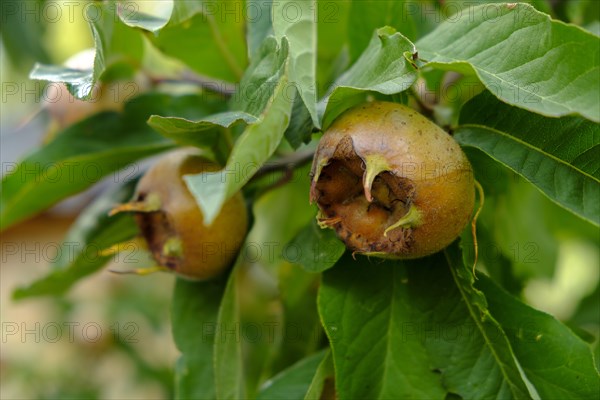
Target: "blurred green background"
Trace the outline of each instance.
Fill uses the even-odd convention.
[[[131,398],[160,399],[173,397],[173,366],[178,356],[170,330],[170,303],[174,278],[166,273],[145,277],[114,275],[105,270],[83,281],[62,298],[47,297],[19,302],[11,300],[12,291],[45,275],[60,243],[79,210],[94,197],[97,188],[73,201],[56,207],[1,234],[2,264],[0,271],[0,312],[2,327],[0,362],[0,399],[94,399],[118,399]],[[42,1],[5,1],[2,5],[1,25],[0,72],[2,83],[2,97],[0,117],[0,157],[4,174],[8,166],[41,144],[53,126],[44,105],[43,94],[44,82],[28,80],[28,75],[35,62],[61,64],[80,51],[93,47],[92,35],[87,22],[82,17],[87,1],[58,1],[47,11],[46,18],[39,18],[44,6]],[[121,254],[107,269],[128,269]],[[30,11],[24,18],[21,6]],[[62,16],[56,17],[55,10],[60,10]]]

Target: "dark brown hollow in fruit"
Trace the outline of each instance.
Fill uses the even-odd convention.
[[[474,204],[474,181],[471,165],[455,140],[435,124],[412,109],[399,104],[387,102],[371,102],[354,107],[341,115],[323,135],[314,158],[312,167],[311,202],[316,202],[320,210],[319,221],[321,225],[333,228],[349,249],[355,252],[389,258],[419,258],[435,253],[450,244],[460,233],[470,219]]]
[[[135,201],[149,206],[150,211],[136,213],[136,220],[153,256],[159,265],[163,266],[184,277],[197,280],[207,280],[220,274],[232,263],[245,237],[248,222],[246,208],[241,194],[237,193],[225,203],[220,213],[210,226],[204,226],[202,213],[182,178],[184,175],[215,171],[221,169],[219,165],[199,155],[196,150],[184,149],[172,152],[161,159],[147,171],[138,184]]]

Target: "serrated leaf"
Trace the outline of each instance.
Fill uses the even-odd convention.
[[[312,119],[314,125],[319,127],[319,119],[317,115],[316,62],[317,43],[316,0],[304,1],[285,0],[274,2],[272,11],[273,29],[276,37],[280,42],[285,35],[289,43],[289,83],[296,87]],[[295,17],[289,16],[291,12],[295,13]]]
[[[563,399],[586,399],[597,398],[600,394],[600,377],[595,367],[590,346],[577,336],[567,327],[548,314],[538,311],[522,303],[498,287],[487,276],[481,275],[476,284],[485,294],[490,312],[502,326],[525,374],[542,399],[558,398]]]
[[[138,65],[141,61],[143,50],[142,38],[139,32],[125,25],[117,16],[113,5],[105,4],[91,3],[89,7],[85,6],[86,14],[86,19],[89,23],[94,40],[96,50],[93,69],[85,70],[79,70],[61,66],[36,64],[30,74],[31,79],[55,82],[64,82],[71,94],[77,98],[85,100],[91,98],[94,86],[106,69],[118,63],[123,62],[133,65]]]
[[[389,95],[399,93],[410,88],[417,78],[416,70],[406,57],[416,52],[414,45],[405,37],[388,26],[375,31],[369,45],[355,64],[336,81],[332,87],[333,91],[319,103],[319,109],[322,114],[321,123],[322,128],[326,129],[339,114],[349,107],[363,100],[366,92],[371,91]]]
[[[239,191],[258,169],[262,165],[268,160],[278,146],[289,123],[293,99],[286,97],[287,76],[283,75],[277,86],[273,95],[265,111],[256,123],[249,125],[235,144],[226,166],[220,172],[191,175],[185,175],[184,180],[201,208],[204,218],[204,223],[210,225],[221,209],[223,204],[234,194]]]
[[[600,87],[600,38],[575,26],[553,20],[547,15],[539,12],[529,5],[518,3],[485,5],[469,8],[469,12],[463,12],[456,18],[441,24],[436,30],[417,42],[420,58],[427,60],[427,66],[467,73],[476,73],[487,88],[502,101],[544,115],[558,117],[576,113],[596,122],[600,122],[600,109],[598,105],[598,91]]]
[[[131,180],[124,185],[108,191],[102,195],[91,204],[80,214],[62,243],[59,251],[60,255],[53,264],[51,272],[44,277],[26,286],[18,288],[13,293],[13,299],[21,299],[35,296],[64,294],[69,288],[82,278],[95,272],[111,261],[112,256],[102,256],[98,252],[115,244],[120,243],[133,237],[138,231],[137,226],[131,215],[123,214],[108,218],[108,213],[115,205],[129,200],[134,190],[137,180]],[[132,242],[131,248],[125,251],[128,255],[139,250]]]
[[[346,249],[344,245],[336,236],[333,230],[329,229],[321,229],[314,220],[313,220],[302,229],[289,245],[298,249],[299,254],[297,258],[292,261],[309,272],[316,273],[324,271],[332,267],[339,259],[343,254]]]
[[[152,130],[146,123],[149,116],[159,112],[168,115],[172,113],[192,118],[196,116],[202,100],[199,96],[189,96],[173,97],[162,94],[148,94],[137,97],[126,103],[122,113],[108,112],[97,114],[69,127],[56,135],[55,139],[17,164],[12,172],[6,174],[2,180],[2,191],[0,195],[0,229],[5,229],[45,209],[66,197],[79,192],[96,183],[104,177],[126,167],[132,170],[137,170],[138,166],[135,162],[140,159],[174,147],[174,143]],[[116,173],[113,179],[121,179]]]
[[[265,383],[255,399],[260,400],[283,399],[290,400],[303,400],[311,384],[313,378],[317,369],[327,354],[327,351],[321,351],[299,361],[295,364],[282,372]]]
[[[201,75],[229,82],[235,82],[239,81],[246,67],[246,48],[244,32],[244,18],[242,18],[242,3],[222,0],[209,2],[189,1],[176,1],[172,18],[168,25],[158,31],[158,35],[149,38],[164,54],[177,58]]]
[[[349,254],[342,258],[335,267],[324,273],[318,301],[320,314],[331,344],[336,373],[336,387],[339,398],[367,398],[371,399],[410,398],[444,399],[450,393],[466,398],[529,398],[528,390],[523,381],[509,345],[499,326],[487,313],[483,296],[471,290],[468,276],[456,271],[463,264],[456,251],[447,260],[442,253],[416,261],[370,261],[363,256],[354,261]]]
[[[172,328],[174,340],[177,347],[182,354],[178,360],[175,368],[176,376],[175,399],[215,399],[215,375],[213,363],[213,352],[217,329],[217,316],[221,300],[225,291],[226,279],[221,278],[207,282],[193,282],[182,279],[178,279],[175,286],[172,309]]]
[[[600,125],[578,117],[566,117],[554,119],[541,116],[501,103],[488,93],[484,92],[465,105],[461,113],[461,125],[455,130],[455,138],[461,145],[478,148],[534,184],[543,193],[553,201],[584,219],[596,225],[600,225]]]

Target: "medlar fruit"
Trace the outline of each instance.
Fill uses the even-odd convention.
[[[233,262],[244,239],[248,225],[247,211],[241,194],[237,193],[225,203],[220,213],[210,226],[204,226],[202,213],[182,178],[184,175],[221,170],[219,165],[199,155],[195,150],[181,149],[166,155],[147,171],[138,184],[133,202],[117,207],[117,211],[134,211],[139,228],[155,260],[159,265],[184,277],[196,280],[207,280],[220,274]]]
[[[323,135],[314,158],[312,167],[311,202],[316,202],[320,210],[318,218],[321,226],[334,228],[339,238],[355,253],[401,259],[419,258],[435,253],[450,244],[459,234],[469,221],[474,207],[474,180],[471,166],[456,141],[439,127],[411,108],[391,102],[371,102],[352,108],[341,115]]]

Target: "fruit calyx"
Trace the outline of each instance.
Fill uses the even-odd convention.
[[[179,149],[166,155],[147,171],[138,184],[135,195],[131,202],[117,206],[110,213],[114,214],[120,212],[133,212],[141,235],[158,266],[158,270],[168,270],[188,279],[199,280],[207,280],[220,274],[230,266],[243,242],[247,230],[248,222],[246,207],[241,193],[234,194],[224,205],[220,213],[210,225],[204,225],[204,219],[201,211],[183,179],[184,175],[215,171],[221,168],[217,163],[203,157],[196,149]]]
[[[318,222],[321,226],[332,228],[352,252],[391,258],[418,258],[438,251],[455,239],[469,220],[473,208],[474,196],[472,169],[457,143],[443,130],[410,108],[395,103],[373,102],[354,107],[341,115],[323,135],[313,161],[310,199],[319,206]]]

